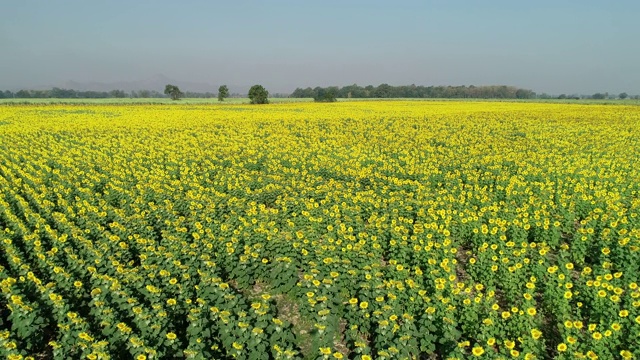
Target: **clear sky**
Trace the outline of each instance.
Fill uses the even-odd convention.
[[[507,84],[553,94],[602,92],[640,94],[640,0],[506,1],[437,0],[407,1],[352,0],[296,1],[273,0],[267,1],[112,0],[104,1],[78,0],[0,0],[0,88],[57,85],[68,81],[87,82],[118,82],[145,79],[159,74],[182,81],[242,85],[262,84],[273,92],[290,92],[297,87],[358,84],[477,85]]]

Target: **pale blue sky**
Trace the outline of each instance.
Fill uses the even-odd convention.
[[[479,85],[507,84],[555,94],[601,92],[640,94],[640,0],[603,1],[491,1],[450,0],[424,1],[302,1],[175,1],[0,0],[0,88],[57,85],[71,80],[81,82],[116,82],[145,79],[158,74],[183,81],[241,85],[262,84],[273,92],[290,92],[296,87],[357,84]]]

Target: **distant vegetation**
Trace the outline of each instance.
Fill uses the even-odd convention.
[[[184,93],[181,92],[178,86],[170,84],[167,84],[164,91],[164,94],[168,96],[173,100],[178,100],[184,96]]]
[[[268,100],[269,92],[261,85],[255,85],[250,88],[250,89],[248,93],[248,96],[252,104],[268,104]]]
[[[630,96],[625,92],[617,96],[606,93],[598,93],[591,95],[564,95],[554,96],[543,93],[539,94],[531,90],[502,85],[498,86],[421,86],[414,85],[394,86],[383,84],[377,86],[369,85],[364,87],[354,84],[348,86],[340,87],[336,86],[308,88],[298,88],[289,96],[293,98],[312,98],[317,101],[328,101],[332,98],[457,98],[461,99],[465,98],[520,99],[621,99],[629,98],[640,99],[640,95]]]
[[[313,95],[314,101],[319,102],[333,102],[337,101],[338,92],[336,87],[331,87],[327,88],[317,88],[313,90]],[[292,94],[291,98],[292,97],[297,97]]]
[[[222,101],[229,96],[229,90],[227,86],[228,85],[223,85],[219,87],[218,92],[218,101]]]
[[[321,101],[327,96],[335,95],[336,98],[502,98],[527,99],[536,98],[536,93],[532,91],[509,86],[421,86],[414,85],[400,86],[393,86],[386,84],[382,84],[378,86],[369,85],[364,87],[355,84],[342,87],[333,86],[325,88],[319,87],[302,89],[298,87],[291,95],[291,97],[309,98],[313,98],[317,101]]]
[[[62,99],[95,99],[118,98],[167,98],[168,96],[156,90],[148,90],[144,89],[127,92],[123,90],[101,91],[85,91],[70,89],[53,88],[49,90],[21,90],[14,92],[8,90],[4,91],[0,90],[0,99],[4,98],[37,99],[55,98]],[[217,94],[212,92],[200,92],[184,91],[183,97],[188,98],[216,98]],[[228,93],[226,97],[237,98],[246,97],[246,94]],[[272,97],[287,97],[275,93]]]
[[[334,101],[339,98],[455,98],[459,99],[470,98],[487,99],[491,98],[498,99],[595,99],[599,100],[610,99],[640,99],[640,95],[630,95],[624,92],[617,95],[603,92],[588,95],[580,94],[569,94],[551,95],[544,93],[537,93],[531,90],[508,86],[420,86],[416,85],[394,86],[383,84],[376,86],[370,85],[363,87],[355,84],[342,87],[338,86],[297,88],[291,94],[279,93],[268,94],[270,98],[311,98],[319,102],[327,102]],[[6,98],[27,99],[81,99],[136,98],[166,98],[171,97],[158,91],[145,89],[127,92],[119,89],[108,91],[86,91],[53,87],[48,90],[33,90],[23,89],[18,91],[0,90],[0,99]],[[188,98],[220,98],[244,98],[248,94],[230,93],[228,88],[224,85],[219,88],[217,93],[184,91],[181,97]]]

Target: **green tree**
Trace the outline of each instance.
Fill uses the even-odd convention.
[[[621,93],[619,95],[620,100],[621,99],[626,99],[628,96],[629,95],[625,92]]]
[[[268,96],[269,94],[267,90],[261,85],[255,85],[250,88],[248,95],[249,99],[251,100],[251,104],[268,104]]]
[[[183,94],[177,86],[169,84],[168,83],[165,87],[164,94],[170,96],[171,100],[176,100],[180,99],[183,95]]]
[[[383,83],[378,86],[373,92],[372,97],[377,98],[391,98],[393,89],[389,84]]]
[[[518,99],[528,99],[533,98],[535,97],[535,93],[533,91],[524,89],[519,89],[515,91],[515,97]]]
[[[16,92],[15,97],[20,98],[31,98],[31,95],[29,91],[24,89],[22,90],[18,90],[20,91]]]
[[[121,90],[113,90],[109,92],[110,97],[115,98],[125,98],[127,95],[125,91]]]
[[[227,86],[228,85],[223,85],[219,87],[218,92],[218,101],[222,101],[229,96],[229,90]]]
[[[319,102],[334,102],[338,100],[336,98],[338,91],[337,87],[322,88],[318,87],[314,90],[314,101]]]

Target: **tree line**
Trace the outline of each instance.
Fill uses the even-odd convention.
[[[631,96],[626,93],[622,93],[618,95],[612,95],[608,93],[596,93],[592,95],[569,95],[563,94],[554,96],[544,93],[538,94],[531,90],[502,85],[494,86],[419,86],[415,85],[393,86],[384,83],[378,86],[369,85],[364,87],[354,84],[342,87],[337,86],[308,88],[296,88],[290,97],[295,98],[312,98],[316,101],[325,102],[334,101],[338,98],[468,98],[491,99],[628,99],[640,99],[640,95]]]
[[[329,101],[332,96],[336,98],[490,98],[513,99],[528,99],[536,97],[536,93],[530,90],[509,86],[425,86],[413,85],[394,86],[387,84],[381,84],[377,86],[370,85],[363,87],[356,84],[341,87],[333,86],[324,88],[320,87],[302,89],[297,87],[291,95],[294,98],[313,98],[317,101]]]
[[[377,86],[369,85],[364,87],[354,84],[341,87],[336,86],[297,88],[290,94],[277,93],[268,95],[272,98],[312,98],[316,101],[327,102],[334,101],[338,98],[472,98],[489,99],[493,98],[504,99],[640,99],[640,95],[630,95],[624,92],[616,95],[604,91],[589,95],[566,94],[554,95],[543,93],[538,94],[534,91],[510,86],[419,86],[415,85],[395,86],[384,84]],[[173,91],[174,95],[153,90],[143,89],[129,92],[122,90],[100,91],[86,91],[54,87],[48,90],[38,90],[0,91],[0,99],[7,98],[27,99],[32,98],[52,98],[67,99],[71,98],[90,99],[113,98],[165,98],[169,97],[188,98],[245,98],[248,94],[230,93],[228,88],[224,85],[219,88],[217,93],[207,92],[180,91],[177,87]]]
[[[47,90],[21,90],[14,92],[8,90],[4,91],[0,90],[0,99],[5,98],[17,98],[21,99],[38,98],[51,98],[68,99],[72,98],[89,99],[114,98],[166,98],[170,96],[155,90],[136,90],[128,92],[123,90],[99,91],[86,91],[70,89],[64,89],[55,87]],[[188,98],[216,98],[219,94],[211,92],[199,92],[185,91],[181,96]],[[243,94],[229,93],[227,89],[226,97],[247,97]]]

